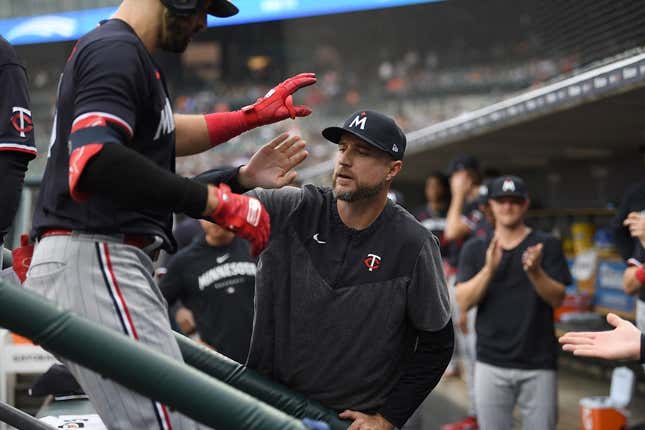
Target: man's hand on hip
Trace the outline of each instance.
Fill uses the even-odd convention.
[[[394,429],[393,423],[391,423],[380,414],[370,415],[351,410],[346,410],[339,414],[340,419],[346,419],[354,421],[347,430],[390,430]]]

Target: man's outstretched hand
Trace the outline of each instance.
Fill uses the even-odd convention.
[[[563,350],[572,352],[575,356],[594,357],[610,360],[629,359],[640,359],[641,346],[641,333],[634,325],[612,313],[607,314],[607,322],[616,328],[610,331],[588,332],[569,332],[560,337],[559,341],[562,345]]]
[[[259,149],[253,156],[247,165],[240,168],[238,178],[238,182],[244,187],[248,189],[259,187],[268,189],[281,187],[292,184],[297,175],[294,168],[304,161],[308,154],[305,148],[305,142],[298,136],[290,136],[285,132]]]

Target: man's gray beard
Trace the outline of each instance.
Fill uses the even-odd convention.
[[[333,192],[336,199],[343,201],[350,202],[354,202],[362,200],[366,200],[371,199],[378,195],[385,187],[386,182],[384,181],[372,187],[359,186],[354,192],[348,191],[340,193],[336,193],[335,189],[336,187],[336,180],[334,177],[333,184]]]

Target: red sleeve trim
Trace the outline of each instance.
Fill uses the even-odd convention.
[[[103,147],[103,143],[92,143],[76,149],[72,152],[69,161],[69,172],[68,177],[70,194],[73,200],[80,202],[86,201],[90,197],[89,193],[84,193],[77,190],[78,184],[87,163],[101,151]]]
[[[71,132],[73,133],[84,128],[97,127],[103,127],[109,124],[115,125],[124,132],[130,140],[133,136],[133,129],[126,121],[114,115],[101,112],[90,112],[81,115],[76,118],[73,123]]]
[[[7,151],[20,152],[29,154],[33,155],[37,155],[37,149],[33,147],[26,145],[17,144],[11,143],[0,143],[0,151]]]

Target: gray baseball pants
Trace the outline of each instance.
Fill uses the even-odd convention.
[[[555,430],[557,422],[557,374],[555,370],[532,370],[504,368],[490,365],[477,361],[475,372],[475,392],[478,423],[480,430],[513,430],[513,409],[517,405],[522,416],[523,428],[527,430]]]
[[[179,361],[183,359],[169,325],[166,303],[152,276],[153,266],[149,257],[138,248],[121,243],[116,237],[74,233],[69,236],[57,236],[45,237],[37,244],[29,271],[25,286],[55,303],[103,326],[121,333]],[[170,430],[199,429],[200,425],[159,403],[144,397],[69,360],[62,361],[76,378],[90,399],[106,426],[111,430],[129,430],[134,428]],[[118,362],[126,357],[113,357]]]

